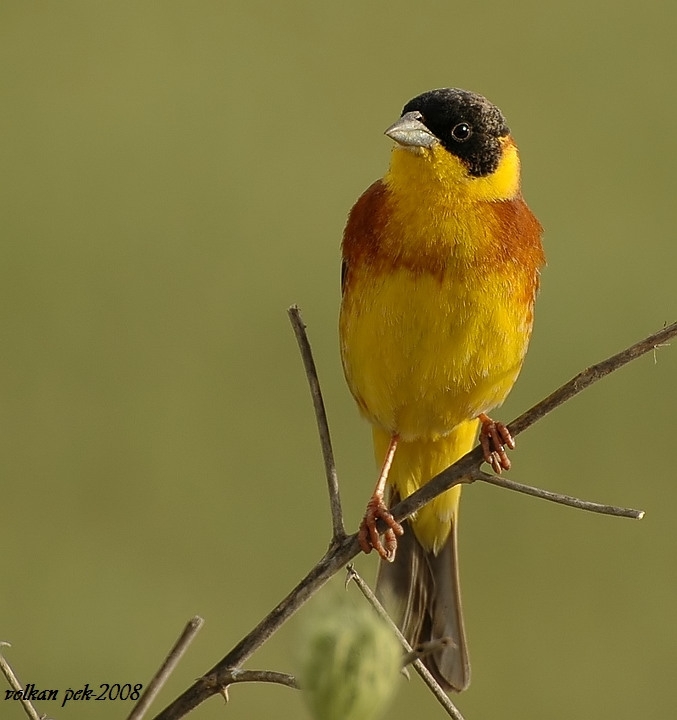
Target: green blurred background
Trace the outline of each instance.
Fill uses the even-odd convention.
[[[353,201],[387,166],[390,143],[381,135],[410,97],[435,86],[460,86],[484,93],[504,110],[522,151],[525,196],[545,227],[547,257],[532,346],[522,377],[499,416],[508,421],[584,367],[676,319],[675,45],[677,4],[573,0],[567,3],[319,2],[243,0],[147,3],[4,0],[0,8],[0,336],[0,512],[2,551],[0,638],[14,644],[7,654],[22,681],[59,689],[148,680],[188,618],[198,612],[208,621],[153,709],[157,712],[215,662],[279,601],[321,555],[329,539],[329,517],[313,414],[286,307],[298,302],[309,327],[332,427],[348,527],[355,529],[375,477],[369,433],[344,385],[337,348],[339,242],[346,215]],[[642,523],[591,515],[484,486],[466,489],[462,516],[462,575],[474,680],[458,703],[467,718],[672,718],[677,660],[674,423],[677,347],[644,357],[591,389],[521,436],[511,476],[519,481],[648,511]],[[226,709],[214,698],[195,711],[193,718],[306,718],[299,694],[276,686],[237,686]],[[291,671],[301,613],[248,663],[248,667]],[[402,683],[390,718],[443,715],[416,678]],[[130,703],[38,704],[57,719],[124,718]],[[1,701],[0,718],[23,718],[18,705]],[[373,578],[375,558],[358,562],[366,577]]]

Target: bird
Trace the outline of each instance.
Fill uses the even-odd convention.
[[[382,469],[357,534],[362,551],[376,550],[380,556],[376,590],[411,646],[437,641],[422,659],[443,690],[460,692],[469,686],[470,672],[459,585],[457,539],[460,484],[449,489],[400,524],[389,513],[386,492],[390,506],[407,497],[473,448],[479,436],[485,459],[497,474],[511,466],[506,450],[515,448],[508,427],[487,415],[504,401],[521,371],[533,327],[533,309],[545,260],[541,225],[522,198],[519,150],[501,111],[480,94],[457,88],[439,88],[420,94],[406,103],[398,120],[384,131],[393,142],[388,170],[362,194],[351,209],[343,234],[339,328],[341,360],[347,384],[361,413],[371,424],[375,457]],[[387,526],[383,542],[375,525],[382,518]]]

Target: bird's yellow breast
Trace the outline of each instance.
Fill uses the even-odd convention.
[[[413,273],[406,268],[384,273],[361,273],[344,305],[340,323],[343,361],[349,385],[363,413],[374,423],[406,440],[435,438],[446,434],[458,424],[498,405],[505,399],[521,367],[531,327],[531,313],[510,303],[504,284],[477,277],[469,283],[448,272],[441,277]]]

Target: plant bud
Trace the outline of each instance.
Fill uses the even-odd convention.
[[[393,632],[367,603],[354,603],[345,593],[342,598],[320,604],[314,614],[308,617],[304,629],[301,664],[299,676],[301,688],[314,720],[373,720],[383,713],[398,681],[402,660],[401,646]]]

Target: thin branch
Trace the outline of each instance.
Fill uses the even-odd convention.
[[[19,700],[27,716],[32,720],[44,720],[45,716],[39,715],[29,699],[23,697],[23,691],[24,689],[4,656],[0,652],[0,670],[4,675],[8,683],[13,690],[22,694]],[[11,647],[11,643],[0,641],[0,647]]]
[[[240,666],[303,605],[347,563],[361,551],[355,534],[344,539],[339,545],[333,546],[285,598],[254,628],[211,669],[158,715],[154,720],[178,720],[211,696],[220,692],[223,686],[228,683],[232,669]]]
[[[464,720],[462,715],[423,663],[418,654],[411,646],[394,623],[366,582],[360,576],[351,564],[347,568],[347,582],[353,581],[368,601],[376,611],[388,624],[397,636],[405,651],[407,661],[411,663],[413,667],[451,718],[455,720]]]
[[[229,673],[243,663],[292,615],[334,575],[360,552],[356,534],[346,537],[332,547],[281,603],[275,608],[209,671],[156,716],[155,720],[178,720],[211,696],[220,692],[228,680]],[[677,335],[677,322],[669,326],[603,362],[589,368],[508,425],[513,436],[521,433],[554,409],[580,392],[594,382]],[[407,516],[453,485],[462,482],[471,482],[478,478],[478,470],[483,460],[482,449],[478,447],[391,510],[397,519]]]
[[[538,488],[510,480],[502,476],[493,475],[480,471],[478,466],[483,460],[482,447],[476,447],[453,465],[441,472],[418,490],[389,510],[395,519],[400,521],[408,517],[446,490],[458,484],[469,484],[480,481],[517,492],[578,509],[619,517],[641,519],[646,515],[644,511],[588,501],[571,496]],[[384,532],[386,528],[385,521],[379,520],[376,525],[380,532]]]
[[[129,715],[127,720],[141,720],[175,668],[188,647],[204,624],[204,619],[199,616],[195,616],[188,621],[181,634],[168,654],[165,660],[148,685]]]
[[[318,376],[310,345],[306,332],[306,327],[301,317],[299,307],[293,304],[287,311],[297,340],[301,354],[312,397],[321,445],[329,496],[333,530],[332,537],[332,542],[337,545],[346,537],[346,533],[344,524],[336,469],[327,418]]]
[[[578,509],[603,514],[634,519],[643,519],[645,511],[588,501],[520,483],[506,478],[479,471],[472,478],[500,487]]]
[[[236,668],[230,670],[230,677],[226,678],[227,684],[221,689],[221,693],[227,702],[229,700],[228,693],[229,686],[234,684],[248,682],[258,682],[278,684],[294,689],[300,689],[298,682],[295,676],[281,672],[256,670],[247,670]]]

